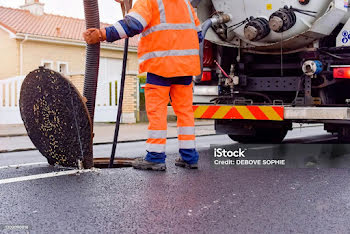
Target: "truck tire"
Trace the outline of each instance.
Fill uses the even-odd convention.
[[[337,134],[338,138],[338,143],[347,144],[349,144],[350,142],[350,127],[349,125],[341,124],[332,124],[326,123],[324,126],[325,130],[330,133],[335,134]]]
[[[255,135],[233,135],[229,134],[228,136],[234,141],[245,144],[250,143],[270,143],[277,144],[282,142],[286,135],[288,131],[287,129],[281,129],[261,128],[257,128],[255,129],[256,133]]]
[[[338,142],[343,144],[347,144],[350,143],[350,128],[346,126],[343,126],[339,128],[338,133]]]

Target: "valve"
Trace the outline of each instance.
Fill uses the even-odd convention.
[[[269,27],[268,21],[264,18],[258,17],[260,18],[251,18],[251,19],[245,26],[244,30],[244,34],[247,39],[251,41],[257,41],[262,39],[266,37],[270,32],[271,31]]]
[[[320,74],[323,70],[323,65],[321,61],[317,60],[307,60],[309,61],[305,61],[302,67],[302,69],[305,75],[310,76],[316,75]]]
[[[277,11],[272,14],[269,19],[269,25],[270,29],[276,32],[280,33],[288,30],[294,26],[296,22],[296,18],[297,20],[295,13],[292,9],[286,6],[283,8],[281,8]]]

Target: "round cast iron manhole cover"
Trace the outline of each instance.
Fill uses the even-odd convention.
[[[67,167],[77,167],[79,159],[83,162],[84,168],[91,168],[93,165],[92,142],[92,124],[85,104],[81,95],[71,82],[60,74],[54,71],[41,67],[28,74],[22,84],[19,103],[20,103],[20,112],[30,139],[43,156],[45,156],[51,165],[57,164]]]

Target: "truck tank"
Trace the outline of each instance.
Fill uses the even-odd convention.
[[[214,119],[216,132],[227,134],[235,141],[246,143],[280,143],[292,127],[292,123],[323,123],[326,131],[337,134],[340,142],[350,142],[350,18],[348,0],[201,0],[193,0],[192,4],[197,8],[197,15],[203,23],[203,34],[205,34],[207,22],[212,22],[203,42],[203,74],[195,77],[194,98],[195,117],[201,119]],[[230,21],[218,20],[229,17]]]
[[[204,21],[216,13],[223,13],[232,15],[232,20],[228,23],[210,29],[207,34],[206,39],[216,44],[226,46],[243,48],[255,53],[279,53],[282,47],[284,53],[291,52],[302,49],[306,47],[314,47],[313,42],[330,35],[339,24],[345,24],[348,20],[350,16],[348,13],[348,0],[281,0],[263,0],[259,1],[251,0],[202,0],[197,7],[197,14],[201,21]],[[343,38],[340,34],[338,42],[339,46],[348,43],[342,43]]]

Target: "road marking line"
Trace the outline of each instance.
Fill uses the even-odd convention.
[[[49,178],[67,175],[70,175],[78,173],[83,173],[95,171],[97,170],[86,169],[88,170],[72,170],[56,172],[47,173],[43,174],[39,174],[27,176],[19,177],[4,179],[0,180],[0,185],[5,184],[20,182],[34,180],[40,179]]]
[[[21,167],[31,166],[40,165],[49,164],[46,162],[38,162],[36,163],[28,163],[24,164],[12,165],[4,166],[0,166],[0,169],[14,168]]]

